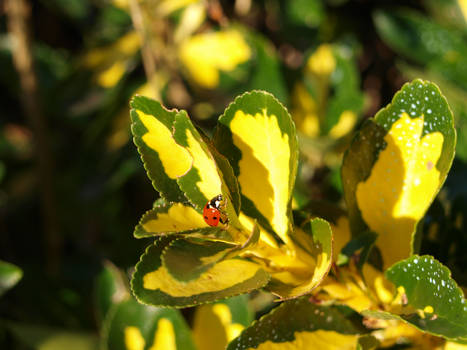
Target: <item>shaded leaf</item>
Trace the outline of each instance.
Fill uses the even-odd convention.
[[[208,146],[210,150],[210,152],[214,158],[220,171],[221,176],[229,191],[230,196],[230,200],[235,210],[236,215],[238,215],[240,211],[241,205],[241,201],[239,187],[237,180],[232,168],[227,159],[223,155],[219,153],[210,140],[205,137],[204,140]]]
[[[357,121],[358,116],[363,110],[364,97],[360,87],[360,77],[354,55],[349,54],[350,49],[349,47],[334,45],[333,50],[333,55],[336,62],[334,70],[330,78],[330,95],[323,122],[323,133],[328,134],[332,137],[336,138],[347,134],[354,126]]]
[[[384,137],[385,129],[371,119],[364,122],[361,128],[354,138],[349,148],[345,153],[342,166],[342,178],[345,198],[348,210],[351,231],[354,236],[357,236],[365,231],[366,227],[365,223],[362,219],[355,194],[357,185],[369,177],[373,165],[377,159],[378,152],[385,144]]]
[[[241,335],[230,343],[227,349],[234,350],[260,348],[279,348],[287,346],[294,349],[309,349],[310,344],[321,349],[355,349],[357,344],[359,334],[367,332],[361,325],[361,317],[350,308],[333,306],[319,306],[310,302],[306,297],[295,300],[285,302],[243,331]]]
[[[286,3],[286,12],[289,18],[294,22],[299,25],[304,25],[310,27],[317,27],[321,22],[324,16],[323,3],[319,0],[292,0],[287,2]]]
[[[196,308],[193,324],[193,334],[196,343],[199,349],[221,350],[225,349],[229,341],[237,337],[245,327],[249,325],[254,318],[248,307],[248,296],[242,295],[232,298],[226,299],[225,301],[213,304],[205,305]]]
[[[249,326],[254,319],[254,313],[249,304],[249,296],[244,294],[224,300],[220,302],[226,304],[229,308],[232,315],[232,322],[241,324],[246,327]]]
[[[128,292],[128,287],[126,284],[126,276],[113,264],[109,261],[104,261],[103,268],[97,277],[95,285],[95,299],[98,318],[102,321],[112,306],[113,305],[121,301],[130,294]]]
[[[232,258],[237,256],[246,249],[250,249],[250,246],[258,242],[260,234],[259,227],[255,225],[251,234],[247,240],[242,244],[216,240],[216,241],[197,238],[178,239],[171,242],[164,250],[162,254],[163,265],[172,276],[180,281],[189,281],[200,277],[200,275],[221,261]]]
[[[224,258],[228,252],[236,246],[234,243],[230,243],[217,241],[210,241],[199,239],[178,239],[171,242],[164,250],[162,254],[163,265],[173,277],[180,281],[188,281],[199,278],[201,274],[206,271]]]
[[[439,24],[435,21],[416,12],[406,9],[397,11],[379,11],[375,13],[374,20],[378,31],[388,45],[390,45],[394,50],[419,63],[426,64],[463,88],[467,90],[467,42],[463,31],[457,31],[450,27],[446,27]]]
[[[230,259],[219,262],[203,273],[195,280],[187,282],[181,282],[173,278],[162,264],[161,257],[163,250],[175,239],[171,237],[160,237],[153,245],[149,246],[137,266],[131,282],[132,290],[139,301],[147,304],[177,307],[184,307],[209,302],[244,293],[260,288],[267,284],[270,276],[257,264],[241,259]]]
[[[38,350],[60,350],[64,349],[75,350],[98,350],[98,339],[94,334],[83,332],[76,332],[44,326],[40,326],[8,322],[7,327],[10,332],[22,343]]]
[[[372,247],[377,238],[376,234],[372,232],[366,232],[351,240],[344,246],[338,256],[337,265],[343,265],[348,263],[351,257],[358,253],[359,253],[357,266],[361,269],[367,260]]]
[[[288,101],[288,96],[286,84],[283,74],[278,54],[273,44],[258,33],[249,32],[248,35],[251,45],[255,50],[255,60],[251,70],[251,77],[247,84],[247,90],[264,90],[272,94],[280,101],[286,105]],[[246,91],[243,86],[241,92]]]
[[[16,285],[21,278],[23,274],[22,270],[18,267],[10,263],[5,262],[0,260],[0,296],[6,292],[9,289]]]
[[[196,349],[188,327],[183,317],[178,310],[163,308],[158,308],[140,304],[134,298],[130,298],[115,306],[106,321],[103,337],[103,343],[105,348],[111,350],[142,350],[146,349],[185,350],[194,350]]]

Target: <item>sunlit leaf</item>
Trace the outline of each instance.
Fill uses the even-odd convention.
[[[467,348],[467,344],[463,344],[455,342],[449,341],[447,341],[445,345],[443,350],[466,350]]]
[[[165,203],[158,203],[156,206],[145,213],[136,227],[134,233],[135,238],[141,238],[165,235],[174,234],[202,238],[209,238],[217,240],[234,242],[234,238],[220,225],[217,227],[211,227],[206,224],[201,214],[190,205],[185,203],[175,203],[169,204]]]
[[[168,111],[163,108],[160,103],[137,95],[131,102],[133,108],[131,112],[133,123],[132,128],[135,142],[142,157],[146,169],[155,187],[168,202],[172,201],[185,203],[189,201],[195,208],[179,203],[170,206],[166,205],[166,215],[164,208],[154,209],[146,214],[136,229],[135,236],[141,237],[164,232],[188,231],[192,229],[207,227],[201,216],[194,212],[202,213],[203,208],[207,202],[218,195],[223,195],[225,206],[224,210],[231,226],[241,231],[242,227],[237,218],[237,212],[239,208],[238,193],[234,193],[231,198],[230,189],[238,191],[231,169],[225,159],[220,155],[213,156],[208,145],[189,119],[185,111]],[[222,174],[216,163],[216,158],[220,161],[222,170],[226,170],[226,174]]]
[[[450,106],[452,109],[455,120],[455,125],[457,133],[457,141],[455,157],[465,161],[467,160],[467,90],[458,86],[444,75],[433,69],[425,69],[425,68],[401,62],[398,67],[404,75],[411,79],[419,78],[436,82],[448,101]]]
[[[163,16],[166,16],[174,12],[183,8],[199,1],[200,0],[163,0],[157,3],[157,13]]]
[[[201,1],[197,1],[189,5],[184,8],[180,17],[180,20],[174,32],[174,42],[178,43],[179,42],[188,37],[200,27],[203,23],[206,17],[207,8],[206,4]]]
[[[254,91],[240,96],[227,108],[224,114],[220,117],[214,138],[214,142],[217,148],[229,161],[237,177],[242,196],[242,211],[249,216],[258,220],[260,225],[275,232],[285,242],[289,242],[288,235],[291,227],[290,216],[290,207],[292,190],[294,185],[297,165],[298,148],[294,125],[286,109],[269,93],[258,91]]]
[[[344,159],[342,172],[344,189],[350,217],[353,234],[358,235],[368,228],[379,235],[376,243],[383,256],[384,266],[389,266],[393,263],[409,256],[412,251],[412,240],[418,222],[424,215],[443,183],[449,170],[453,158],[456,139],[452,114],[444,98],[437,87],[431,83],[418,80],[404,86],[400,92],[396,94],[391,104],[376,114],[374,121],[367,122],[354,140]]]
[[[194,127],[186,113],[183,111],[176,115],[174,125],[174,140],[190,154],[193,160],[192,167],[184,174],[178,177],[178,184],[185,195],[198,209],[202,209],[206,203],[217,195],[227,193],[227,188],[223,188],[222,179],[213,156],[211,154],[208,147],[198,132]]]
[[[163,250],[175,239],[171,236],[158,238],[154,245],[149,246],[137,266],[131,282],[133,292],[139,301],[147,304],[177,307],[184,307],[218,300],[244,293],[263,287],[269,280],[269,275],[257,264],[241,259],[229,259],[221,261],[205,271],[197,278],[188,282],[182,282],[172,277],[162,263],[161,257]]]
[[[456,341],[467,342],[467,304],[462,291],[451,277],[450,270],[430,256],[415,256],[393,265],[386,273],[387,278],[399,288],[402,287],[407,300],[406,305],[397,316],[409,323],[426,332]]]
[[[267,287],[268,290],[277,295],[282,299],[288,299],[297,297],[309,293],[320,284],[330,269],[332,262],[332,233],[329,223],[322,219],[315,219],[303,227],[303,230],[297,228],[291,236],[296,248],[297,258],[309,263],[309,275],[302,279],[298,278],[298,282],[291,283],[287,281],[282,281],[280,277],[281,273],[272,275],[272,279],[270,283]]]
[[[99,85],[105,88],[110,88],[116,85],[127,71],[132,64],[132,60],[139,50],[141,43],[140,36],[135,31],[131,31],[120,38],[114,43],[105,47],[97,48],[92,50],[83,57],[83,64],[87,67],[92,68],[97,70],[96,81]]]
[[[181,203],[175,203],[171,204],[162,204],[146,212],[141,219],[134,232],[135,238],[140,238],[178,232],[191,232],[195,230],[208,227],[201,214],[190,205]]]
[[[195,83],[204,88],[212,89],[219,86],[221,78],[221,73],[232,73],[239,65],[248,61],[251,55],[251,49],[240,31],[233,29],[228,29],[220,31],[207,33],[203,33],[192,36],[181,44],[178,52],[180,61],[185,68],[189,76]],[[247,73],[245,72],[237,71],[237,73]],[[246,74],[239,74],[244,76]]]
[[[135,96],[130,103],[131,106],[132,130],[134,137],[134,141],[142,158],[147,173],[152,182],[154,187],[163,197],[169,201],[181,202],[186,200],[176,181],[178,177],[182,176],[188,172],[192,166],[193,160],[189,152],[183,147],[177,144],[173,135],[173,129],[175,121],[175,117],[179,112],[175,110],[168,111],[157,101],[141,96]]]
[[[303,80],[296,84],[294,89],[292,115],[300,132],[308,138],[315,138],[321,135],[336,139],[347,135],[354,127],[363,108],[363,95],[360,89],[359,76],[354,56],[350,47],[342,45],[321,44],[309,57],[304,68]],[[305,153],[314,152],[306,150],[313,147],[303,143],[302,147]]]

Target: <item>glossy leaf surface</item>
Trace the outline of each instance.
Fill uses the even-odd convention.
[[[436,86],[432,83],[416,80],[405,85],[394,97],[392,103],[377,113],[374,120],[366,123],[354,140],[345,157],[342,172],[346,200],[349,207],[351,226],[354,236],[362,233],[366,227],[379,235],[376,244],[381,250],[385,267],[409,256],[413,252],[412,241],[417,224],[423,216],[444,182],[452,162],[456,140],[452,114],[445,99]]]
[[[310,302],[307,298],[301,298],[294,301],[285,302],[243,331],[241,335],[229,344],[227,350],[254,349],[308,349],[311,343],[321,349],[355,349],[358,341],[358,335],[366,331],[358,324],[361,319],[357,314],[347,307],[325,306],[319,306]]]
[[[285,107],[270,94],[262,91],[253,91],[240,96],[230,105],[219,119],[214,138],[214,143],[217,148],[229,161],[237,177],[242,197],[242,211],[249,216],[256,219],[261,226],[274,232],[285,242],[289,241],[288,235],[291,226],[290,217],[290,202],[297,169],[298,148],[295,127]]]
[[[407,307],[412,307],[416,311],[401,313],[400,317],[420,329],[449,339],[466,342],[467,338],[467,303],[462,291],[451,277],[450,271],[431,256],[415,256],[393,265],[386,273],[387,278],[398,287],[402,286],[407,298]]]

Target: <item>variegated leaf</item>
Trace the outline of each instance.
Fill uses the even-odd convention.
[[[167,110],[158,102],[149,98],[141,96],[135,96],[130,103],[131,108],[132,130],[134,141],[140,154],[149,177],[154,187],[163,197],[169,201],[180,202],[186,201],[185,197],[179,187],[176,180],[185,174],[192,168],[193,160],[189,152],[175,141],[173,134],[173,130],[175,121],[175,117],[179,112],[175,110]]]
[[[373,122],[367,123],[352,144],[344,159],[342,174],[346,199],[351,217],[353,233],[357,235],[365,231],[365,226],[379,235],[376,244],[381,251],[385,268],[408,256],[414,252],[413,240],[417,224],[423,216],[444,182],[453,159],[456,139],[452,113],[444,97],[433,83],[416,80],[405,85],[395,96],[391,104],[377,113]]]
[[[161,255],[164,250],[175,238],[171,236],[158,238],[153,245],[149,246],[137,266],[131,282],[132,290],[139,301],[147,304],[176,307],[185,307],[213,301],[248,292],[262,287],[268,283],[270,277],[258,264],[241,259],[229,259],[221,261],[200,274],[198,278],[186,282],[182,282],[174,278],[162,263]]]
[[[236,297],[230,298],[224,301],[213,304],[202,305],[196,308],[193,323],[193,336],[199,349],[224,350],[229,342],[238,336],[244,328],[249,326],[253,320],[253,312],[250,310],[248,301],[249,301],[248,295],[241,295]]]
[[[133,235],[137,238],[141,238],[154,236],[162,234],[168,234],[177,232],[182,233],[190,232],[208,227],[203,218],[201,213],[195,209],[190,204],[184,203],[175,203],[171,204],[166,203],[158,205],[145,213],[136,227]]]
[[[397,286],[399,296],[405,301],[399,311],[393,309],[394,313],[373,311],[366,311],[363,313],[369,317],[388,319],[397,319],[413,325],[424,332],[467,344],[467,302],[462,291],[451,277],[449,269],[430,256],[415,256],[397,263],[386,271],[386,277]]]
[[[190,237],[183,239],[177,239],[171,242],[164,250],[162,254],[162,259],[163,265],[174,278],[180,281],[189,281],[200,277],[201,274],[205,272],[216,264],[224,260],[233,258],[237,256],[243,251],[249,248],[258,241],[260,234],[259,227],[255,225],[248,239],[243,243],[239,243],[216,240],[207,240],[206,237],[201,238],[197,237]]]
[[[103,349],[114,350],[136,350],[153,349],[176,350],[195,350],[196,348],[188,327],[183,317],[178,310],[163,308],[157,308],[150,306],[140,304],[134,298],[130,298],[114,306],[106,319],[103,331]]]
[[[321,349],[356,349],[359,335],[366,332],[361,325],[361,317],[350,308],[333,306],[319,306],[310,302],[306,297],[292,301],[284,302],[278,307],[243,331],[240,336],[232,341],[227,349],[232,350],[257,349],[261,350],[272,349],[276,350],[287,349],[303,350],[312,348]]]
[[[273,274],[271,281],[266,288],[284,300],[298,297],[309,293],[318,286],[328,273],[332,263],[332,235],[331,228],[328,222],[322,219],[317,218],[303,226],[303,229],[296,228],[293,234],[290,236],[294,243],[296,254],[296,258],[301,260],[309,267],[306,275],[292,271]]]
[[[230,105],[219,119],[214,138],[214,143],[216,147],[229,161],[238,180],[242,197],[242,211],[249,216],[258,220],[259,224],[274,233],[287,244],[290,240],[288,236],[292,226],[290,214],[291,196],[297,170],[298,150],[295,128],[290,116],[285,107],[270,94],[262,91],[253,91],[240,96]]]
[[[220,194],[224,196],[226,205],[225,210],[231,226],[243,230],[237,219],[237,214],[239,206],[239,193],[231,195],[229,190],[239,191],[229,173],[224,176],[221,172],[208,146],[190,120],[185,111],[165,110],[159,102],[140,96],[135,96],[131,103],[132,109],[131,113],[133,122],[132,127],[135,142],[141,155],[149,176],[154,186],[168,202],[177,202],[182,203],[191,202],[196,210],[201,213],[205,204],[214,197]],[[175,226],[189,226],[202,227],[193,213],[188,213],[195,221],[182,223],[178,222]],[[144,236],[148,233],[139,226],[135,235]],[[216,157],[222,162],[222,169],[229,169],[220,157]],[[184,207],[189,211],[188,207]]]

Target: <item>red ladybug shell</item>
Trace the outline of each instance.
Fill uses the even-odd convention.
[[[221,213],[220,213],[219,209],[212,207],[209,206],[209,201],[205,206],[203,210],[203,216],[206,223],[210,226],[218,226],[218,224],[220,220]]]

